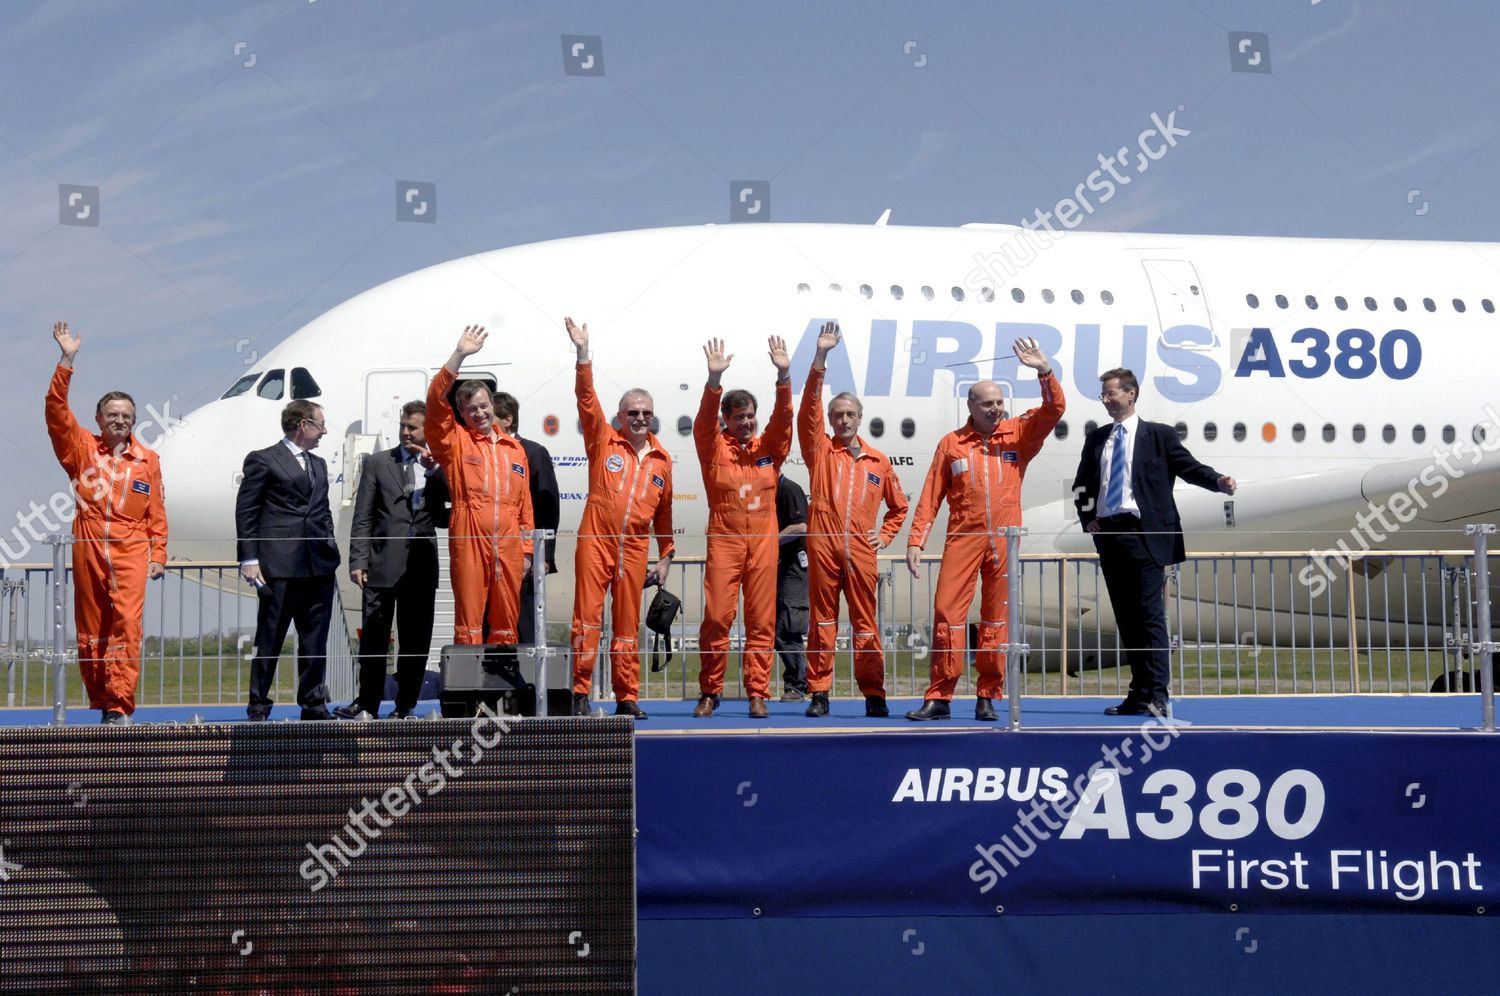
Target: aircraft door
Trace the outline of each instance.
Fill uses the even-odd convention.
[[[362,430],[365,435],[378,434],[381,438],[376,448],[387,448],[396,445],[401,407],[409,401],[425,400],[429,378],[425,369],[374,369],[365,376],[365,398]]]
[[[1182,325],[1195,325],[1213,331],[1214,325],[1206,297],[1206,292],[1193,264],[1182,260],[1142,260],[1151,287],[1162,330]]]

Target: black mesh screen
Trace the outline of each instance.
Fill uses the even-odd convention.
[[[0,729],[0,991],[267,991],[575,993],[631,991],[635,970],[632,725],[628,718],[495,721],[472,720]]]

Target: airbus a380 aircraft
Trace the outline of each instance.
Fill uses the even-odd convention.
[[[1178,493],[1190,550],[1359,549],[1360,520],[1391,549],[1459,546],[1458,525],[1500,515],[1500,419],[1492,418],[1491,372],[1500,366],[1500,245],[1084,233],[1036,234],[1009,226],[970,225],[957,229],[835,225],[738,224],[639,231],[574,238],[489,252],[436,265],[378,286],[325,313],[267,353],[219,399],[190,413],[161,446],[177,558],[234,558],[234,499],[244,453],[277,437],[279,410],[292,397],[313,397],[325,408],[336,518],[347,523],[360,455],[394,443],[399,406],[420,397],[466,324],[486,325],[490,343],[464,366],[466,374],[492,377],[521,401],[520,432],[550,448],[563,494],[563,531],[577,526],[588,482],[573,395],[573,354],[560,322],[565,313],[591,325],[597,384],[607,409],[624,389],[641,386],[653,393],[661,438],[677,460],[675,519],[681,553],[702,554],[707,512],[689,426],[706,379],[701,343],[721,335],[737,355],[724,384],[752,390],[768,418],[774,372],[763,351],[767,333],[783,334],[793,350],[793,388],[799,395],[821,323],[841,323],[845,343],[829,359],[829,388],[856,391],[865,402],[864,435],[891,457],[908,493],[919,490],[938,438],[966,419],[965,390],[977,379],[1001,380],[1014,413],[1036,404],[1038,385],[1007,348],[1018,336],[1034,337],[1051,358],[1068,397],[1066,419],[1029,468],[1023,493],[1028,551],[1090,552],[1068,495],[1086,425],[1103,418],[1098,373],[1125,365],[1141,379],[1141,416],[1178,425],[1194,455],[1240,481],[1229,528],[1224,496],[1183,487]],[[551,616],[566,619],[572,586],[568,576],[552,579]],[[807,483],[795,444],[786,473]],[[570,544],[558,564],[571,574]]]

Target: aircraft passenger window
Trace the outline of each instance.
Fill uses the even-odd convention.
[[[1286,296],[1278,293],[1275,297],[1275,302],[1278,308],[1285,309],[1289,306]]]
[[[1382,438],[1387,444],[1394,442],[1396,435],[1396,431],[1393,425],[1387,424],[1382,428]]]
[[[873,297],[873,290],[870,284],[862,284],[859,289],[861,296],[866,299],[869,299]]]
[[[1257,296],[1253,293],[1247,293],[1246,298],[1246,303],[1250,308],[1255,309],[1259,307],[1259,301]]]
[[[1483,424],[1478,424],[1473,427],[1472,434],[1473,441],[1478,444],[1482,444],[1486,441],[1487,435],[1486,428]]]
[[[797,292],[800,294],[810,293],[810,285],[804,282],[797,285]]]
[[[1318,306],[1318,303],[1314,295],[1307,295],[1305,298],[1305,304],[1309,310],[1317,310]]]
[[[1334,442],[1336,438],[1336,428],[1332,423],[1323,425],[1322,432],[1323,441],[1330,443]]]
[[[291,391],[293,400],[314,398],[321,395],[321,389],[308,370],[297,366],[291,370]]]
[[[1435,302],[1430,298],[1423,298],[1423,307],[1429,312],[1435,312],[1436,308]]]
[[[951,288],[951,294],[954,300],[958,302],[961,302],[965,300],[965,295],[962,288],[956,286]]]
[[[904,297],[904,289],[899,285],[892,285],[890,288],[890,293],[893,299],[898,300],[902,300]]]
[[[1186,424],[1182,422],[1176,422],[1174,428],[1181,441],[1186,441],[1188,434],[1188,428]]]
[[[1070,297],[1074,304],[1084,304],[1084,296],[1081,290],[1075,289],[1070,292]]]
[[[1263,424],[1262,429],[1262,436],[1264,442],[1271,443],[1275,441],[1277,433],[1276,427],[1274,423],[1268,422]]]
[[[935,295],[932,287],[925,285],[921,287],[921,293],[924,299],[928,301],[932,301]]]
[[[257,396],[269,400],[279,400],[283,397],[284,370],[278,369],[267,373],[257,389]]]
[[[1334,300],[1336,307],[1340,310],[1348,310],[1348,301],[1342,296],[1336,296]]]
[[[1097,423],[1092,420],[1087,420],[1084,429],[1086,435],[1094,432],[1097,427]]]
[[[909,439],[915,435],[915,423],[913,419],[909,418],[905,418],[901,421],[900,430],[902,437]]]
[[[1204,423],[1203,430],[1203,436],[1205,441],[1212,442],[1216,440],[1218,432],[1216,424],[1212,422]]]
[[[1247,437],[1247,428],[1245,424],[1241,422],[1236,422],[1232,428],[1232,433],[1233,439],[1237,442],[1243,442]]]
[[[221,400],[239,396],[247,392],[261,376],[261,372],[257,371],[246,375],[239,379],[221,396]]]
[[[835,293],[841,293],[842,289],[841,285],[837,283],[831,283],[827,286],[829,291]]]
[[[1394,305],[1398,311],[1405,312],[1407,308],[1406,304],[1403,298],[1397,296],[1394,300]]]
[[[1025,295],[1023,290],[1017,287],[1013,287],[1011,291],[1011,298],[1017,303],[1023,303],[1025,299]]]
[[[987,303],[992,303],[994,300],[994,289],[989,287],[985,287],[980,290],[980,296],[983,301]]]
[[[1295,423],[1292,427],[1291,431],[1293,440],[1298,443],[1304,441],[1306,435],[1305,426],[1301,423]]]
[[[1042,289],[1041,294],[1044,303],[1051,304],[1055,302],[1055,295],[1053,291],[1049,289]]]
[[[1464,313],[1466,310],[1466,306],[1462,299],[1455,298],[1452,303],[1455,311],[1459,313]]]
[[[1058,422],[1053,431],[1054,437],[1059,440],[1066,439],[1069,433],[1069,428],[1066,419]]]
[[[1372,297],[1364,297],[1364,303],[1368,311],[1376,311],[1378,307],[1376,300]]]
[[[1101,291],[1101,300],[1104,305],[1112,305],[1114,302],[1114,297],[1111,291],[1107,290]]]
[[[1422,444],[1425,440],[1425,427],[1419,424],[1413,427],[1412,432],[1412,439],[1414,443]]]
[[[1445,425],[1442,429],[1442,439],[1445,444],[1450,444],[1454,442],[1456,438],[1456,432],[1454,426],[1450,425]]]
[[[688,416],[684,415],[679,417],[677,421],[677,430],[681,436],[685,437],[690,435],[692,431],[692,421]]]
[[[1359,443],[1364,442],[1366,435],[1365,427],[1361,424],[1355,424],[1351,430],[1351,435],[1354,442]]]
[[[879,438],[883,436],[885,426],[883,419],[877,417],[872,419],[869,425],[869,430],[872,437]]]
[[[584,433],[581,422],[581,420],[575,420],[575,426],[576,430],[581,437]]]
[[[1493,302],[1489,299],[1482,299],[1481,304],[1486,313],[1494,313],[1495,309]]]

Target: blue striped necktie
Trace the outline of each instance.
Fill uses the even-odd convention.
[[[1125,442],[1126,430],[1122,423],[1115,430],[1112,448],[1110,468],[1110,477],[1106,492],[1106,507],[1111,514],[1119,512],[1123,499],[1125,475]]]

